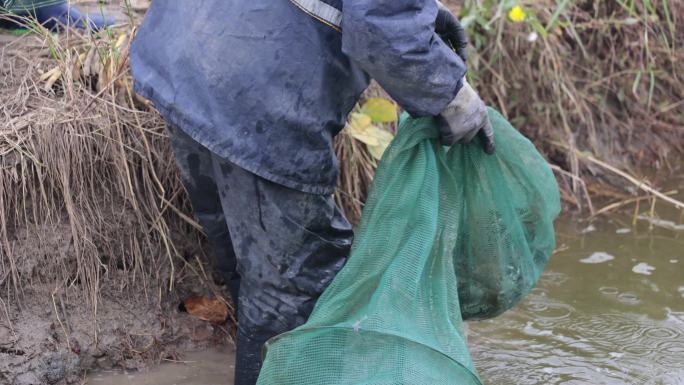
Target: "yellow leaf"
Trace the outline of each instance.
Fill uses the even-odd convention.
[[[43,89],[47,92],[51,90],[56,81],[60,79],[62,75],[62,70],[58,67],[56,67],[56,68],[50,71],[51,75],[48,79],[46,79]]]
[[[120,35],[115,44],[115,48],[119,49],[123,46],[127,39],[127,33],[126,35],[125,33]]]
[[[354,139],[358,140],[363,143],[371,146],[380,145],[379,140],[370,133],[367,129],[361,130],[354,130],[353,127],[350,131],[351,135]]]
[[[388,131],[381,128],[375,126],[371,126],[368,131],[370,131],[369,135],[373,136],[376,140],[377,144],[372,145],[367,143],[367,147],[370,153],[376,160],[380,160],[385,151],[394,137],[393,134]]]
[[[357,140],[367,145],[367,147],[370,153],[375,159],[379,160],[393,138],[394,137],[392,133],[386,130],[372,124],[370,116],[363,113],[351,113],[350,122],[348,126],[351,136]]]
[[[39,77],[40,81],[46,81],[56,73],[61,71],[60,70],[59,66],[57,66],[45,72]]]
[[[510,10],[508,14],[509,19],[514,22],[521,22],[525,20],[527,16],[526,12],[525,12],[521,6],[517,5],[510,9]]]
[[[369,133],[369,128],[374,126],[371,125],[372,122],[371,119],[368,115],[359,113],[352,113],[351,116],[349,126],[349,130],[352,137],[366,144],[371,145],[378,145],[379,143],[377,139]]]
[[[361,112],[367,115],[376,123],[382,123],[393,122],[397,120],[397,109],[393,103],[387,99],[377,98],[371,98],[365,103],[361,109]]]
[[[361,113],[351,113],[350,124],[354,129],[359,130],[363,130],[367,128],[367,127],[371,125],[372,121],[371,117],[365,114]]]

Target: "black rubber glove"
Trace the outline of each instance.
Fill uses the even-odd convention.
[[[435,31],[447,45],[451,47],[461,58],[465,64],[467,57],[467,41],[464,29],[456,17],[441,1],[437,1],[438,7],[438,12],[435,24]]]

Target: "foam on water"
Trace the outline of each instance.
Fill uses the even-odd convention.
[[[651,275],[653,270],[655,270],[655,267],[643,262],[639,263],[632,268],[632,270],[634,273],[646,275]]]
[[[615,259],[615,257],[605,252],[595,252],[590,255],[590,256],[586,258],[580,259],[580,262],[588,264],[596,264],[606,262]]]

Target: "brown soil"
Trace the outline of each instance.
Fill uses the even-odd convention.
[[[220,325],[200,320],[186,313],[180,304],[188,297],[207,296],[229,297],[226,291],[211,278],[212,272],[196,233],[175,229],[173,242],[183,260],[173,263],[174,269],[166,266],[145,268],[131,267],[130,263],[145,263],[125,254],[128,234],[147,229],[131,230],[137,221],[127,217],[127,211],[110,203],[101,205],[101,214],[111,228],[104,237],[119,240],[122,255],[112,255],[100,250],[101,244],[94,244],[89,255],[79,255],[69,217],[47,219],[34,217],[26,228],[18,227],[9,217],[0,222],[9,236],[9,243],[0,248],[0,254],[9,250],[11,255],[0,256],[0,385],[83,384],[86,373],[91,370],[116,368],[139,369],[160,361],[182,359],[184,352],[212,346],[231,344],[232,320]],[[4,55],[13,52],[27,52],[17,45],[19,37],[0,33],[0,51]],[[94,271],[95,281],[81,282],[83,260],[98,261],[100,269]],[[24,72],[18,67],[27,65],[25,60],[9,60],[0,75],[7,76]],[[127,16],[117,0],[105,5],[105,12],[125,21]],[[11,151],[0,163],[0,172],[18,170],[21,164],[13,160]],[[23,111],[16,112],[20,117],[41,115],[34,98]],[[83,11],[97,11],[100,7],[94,2],[78,2]],[[147,0],[132,2],[139,18],[146,7]],[[16,207],[18,213],[32,211],[32,201],[26,198],[24,207]],[[11,133],[13,124],[11,115],[0,127]],[[20,186],[11,184],[0,188],[19,194]],[[16,98],[15,93],[6,88],[1,98]],[[137,272],[152,270],[152,275],[136,276]],[[6,107],[11,99],[1,99],[0,104]],[[165,260],[166,255],[149,260]],[[94,194],[107,194],[107,189]]]
[[[113,368],[140,369],[163,360],[179,360],[185,352],[213,346],[231,344],[231,321],[220,325],[200,320],[182,311],[181,301],[190,297],[214,295],[209,287],[227,297],[221,288],[207,282],[185,269],[174,272],[174,288],[142,284],[135,287],[127,286],[132,278],[125,271],[108,269],[101,277],[100,294],[94,305],[84,295],[78,281],[56,286],[50,279],[51,274],[71,262],[69,225],[41,228],[35,232],[20,231],[15,240],[19,274],[33,277],[35,283],[22,289],[17,296],[0,296],[0,385],[80,384],[88,371]],[[43,238],[42,243],[46,248],[34,247],[38,231]],[[185,254],[194,256],[196,251],[189,245]],[[210,267],[195,263],[195,267],[210,271]]]
[[[81,383],[88,370],[117,368],[140,369],[163,360],[179,360],[186,351],[230,343],[230,337],[225,326],[211,324],[188,315],[177,310],[182,290],[177,289],[160,302],[143,294],[120,293],[116,287],[116,280],[112,279],[103,290],[103,297],[99,299],[97,321],[93,320],[89,306],[78,301],[78,289],[63,291],[54,296],[50,287],[40,286],[25,292],[21,307],[9,306],[10,324],[5,316],[0,322],[0,383],[10,385],[74,384]]]

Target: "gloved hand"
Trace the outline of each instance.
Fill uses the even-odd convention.
[[[467,59],[467,41],[464,29],[456,17],[441,1],[437,0],[438,8],[438,13],[435,22],[435,31],[445,43],[457,53],[465,63]]]
[[[450,146],[457,143],[469,143],[477,134],[481,137],[484,151],[488,154],[494,154],[495,148],[493,137],[493,129],[489,120],[486,106],[477,93],[468,83],[464,77],[462,88],[455,97],[440,114],[443,119],[443,123],[440,127],[441,141],[443,145]]]

